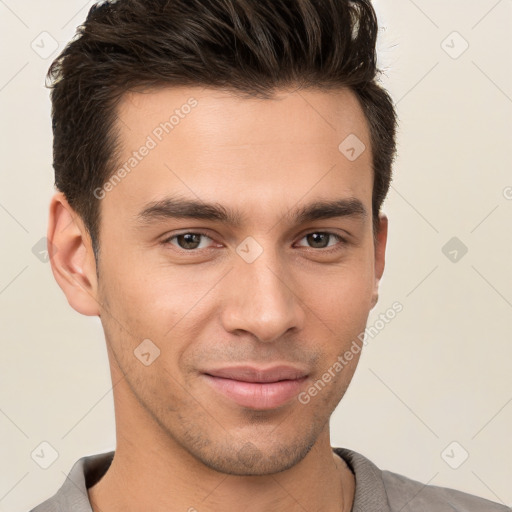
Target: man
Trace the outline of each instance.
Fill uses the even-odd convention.
[[[388,219],[380,210],[388,189],[395,150],[395,114],[391,99],[377,82],[375,47],[378,23],[369,0],[120,0],[93,7],[77,38],[69,44],[51,67],[56,194],[51,201],[48,235],[53,274],[72,307],[82,315],[99,315],[105,332],[114,392],[117,444],[114,452],[80,458],[58,493],[33,510],[91,512],[250,511],[505,511],[507,507],[455,490],[429,486],[380,469],[362,455],[348,449],[330,447],[329,418],[346,391],[358,363],[367,316],[377,302],[379,282],[384,269]]]

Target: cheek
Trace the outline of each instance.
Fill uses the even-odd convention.
[[[208,316],[205,308],[209,308],[208,293],[218,279],[213,270],[209,273],[201,272],[191,266],[173,268],[159,264],[153,265],[144,264],[134,258],[130,260],[126,258],[120,265],[115,261],[105,261],[100,275],[101,299],[107,306],[105,329],[110,335],[111,344],[126,352],[128,344],[132,352],[145,338],[151,340],[166,357],[161,359],[160,364],[177,359],[205,323],[201,321]],[[171,352],[175,353],[173,357],[169,357]]]
[[[374,281],[373,260],[370,254],[366,254],[361,251],[349,261],[340,265],[321,268],[317,267],[314,271],[297,273],[297,282],[301,283],[299,287],[301,298],[317,314],[330,325],[350,327],[355,324],[359,324],[366,319],[371,308],[371,304]]]

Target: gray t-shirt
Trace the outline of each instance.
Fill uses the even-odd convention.
[[[356,486],[352,512],[512,512],[511,508],[453,489],[423,484],[398,474],[380,469],[363,455],[344,448],[333,448],[334,452],[342,457],[355,475]],[[30,511],[32,512],[93,512],[88,498],[87,489],[100,480],[112,462],[114,451],[82,457],[72,467],[66,479],[56,494]]]

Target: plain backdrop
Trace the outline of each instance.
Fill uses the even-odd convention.
[[[400,120],[395,176],[384,210],[390,218],[387,264],[379,301],[368,322],[371,326],[397,300],[404,309],[368,340],[350,388],[331,418],[332,444],[357,450],[382,467],[426,483],[451,487],[512,505],[512,381],[511,376],[512,286],[512,71],[510,53],[512,42],[512,0],[381,0],[374,2],[380,22],[379,65],[384,69],[383,82],[394,99]],[[43,82],[48,66],[73,35],[91,5],[80,0],[27,1],[0,0],[1,53],[0,86],[1,129],[0,198],[1,251],[0,286],[1,349],[0,366],[0,512],[25,512],[57,491],[73,463],[82,456],[115,449],[112,391],[103,333],[98,318],[83,317],[71,309],[54,280],[43,249],[49,201],[53,192],[52,145],[49,93]],[[58,454],[49,468],[41,468],[34,454],[48,443]]]

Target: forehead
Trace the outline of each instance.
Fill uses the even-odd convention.
[[[150,133],[156,130],[155,136],[159,138],[159,125],[170,122],[173,131],[181,124],[181,129],[174,132],[192,131],[197,144],[212,142],[220,149],[225,146],[240,146],[248,143],[281,144],[301,140],[305,142],[329,144],[350,133],[355,133],[362,139],[367,139],[368,125],[357,98],[351,90],[345,88],[331,91],[284,89],[277,90],[270,99],[242,97],[237,93],[202,87],[164,87],[143,92],[129,92],[124,95],[117,110],[120,130],[124,140],[131,138],[133,129]]]
[[[119,214],[123,210],[140,211],[147,203],[177,195],[249,210],[254,207],[262,215],[262,204],[271,208],[279,204],[285,211],[300,199],[354,197],[364,202],[371,202],[372,171],[368,125],[355,94],[347,89],[326,92],[317,90],[280,90],[270,99],[241,97],[222,90],[194,87],[171,87],[128,93],[123,97],[117,110],[120,147],[117,169],[124,169],[123,175],[109,191],[101,207]]]

